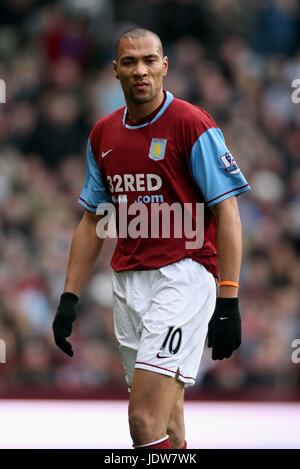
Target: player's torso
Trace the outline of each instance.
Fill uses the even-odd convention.
[[[122,109],[100,122],[93,132],[91,143],[94,156],[98,163],[101,177],[115,204],[117,216],[117,226],[128,209],[125,219],[128,229],[125,237],[119,235],[117,246],[112,259],[112,266],[115,271],[130,270],[142,270],[155,269],[190,256],[210,269],[212,249],[211,242],[205,238],[209,228],[206,214],[204,218],[205,232],[203,249],[196,249],[187,247],[186,241],[192,239],[188,233],[190,222],[184,223],[192,217],[192,230],[198,226],[195,216],[196,204],[204,202],[203,196],[192,175],[190,164],[190,155],[193,144],[197,139],[198,129],[191,118],[190,109],[186,105],[174,100],[155,122],[136,128],[124,125]],[[173,204],[176,204],[174,218],[171,214]],[[163,204],[164,208],[162,215],[156,215],[161,208]],[[169,235],[165,237],[163,233],[165,228],[167,232],[170,226]],[[136,209],[142,212],[136,217]],[[144,205],[137,209],[136,203]],[[177,237],[177,227],[181,235]],[[129,208],[133,204],[133,213]],[[200,121],[198,115],[194,119]],[[134,234],[130,231],[133,226]],[[135,219],[135,224],[130,222]],[[136,237],[136,227],[138,232]]]
[[[201,194],[192,178],[189,166],[189,158],[188,151],[185,147],[182,135],[183,131],[180,127],[180,120],[167,110],[165,114],[153,124],[137,129],[127,128],[123,125],[121,119],[117,119],[113,122],[103,126],[97,147],[94,151],[100,168],[100,172],[110,192],[115,203],[127,202],[129,204],[136,202],[141,202],[145,204],[157,203],[192,202],[201,201]]]

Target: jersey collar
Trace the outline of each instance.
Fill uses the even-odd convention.
[[[157,121],[166,110],[171,103],[174,97],[169,91],[166,91],[166,99],[164,104],[161,108],[158,113],[151,117],[151,119],[139,125],[129,125],[127,122],[126,124],[127,107],[125,107],[122,119],[122,123],[125,128],[134,130],[135,129],[139,129],[147,126]]]

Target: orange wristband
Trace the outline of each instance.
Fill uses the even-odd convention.
[[[218,285],[219,287],[224,286],[230,286],[234,287],[239,288],[239,282],[229,281],[223,280],[225,281],[219,281]]]

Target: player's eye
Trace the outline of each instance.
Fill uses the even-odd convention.
[[[127,60],[122,60],[122,65],[126,65],[124,66],[132,64],[132,60],[130,59],[125,59]]]

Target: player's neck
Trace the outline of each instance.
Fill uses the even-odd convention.
[[[128,112],[128,116],[131,122],[135,123],[141,120],[142,120],[155,111],[162,103],[164,99],[164,94],[163,89],[161,89],[157,96],[151,101],[149,102],[135,104],[137,103],[126,103],[127,105]]]

